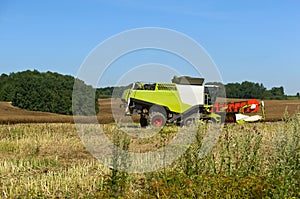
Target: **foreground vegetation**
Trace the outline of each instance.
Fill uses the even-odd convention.
[[[285,118],[283,122],[248,124],[244,125],[228,124],[224,128],[218,142],[210,153],[204,157],[199,157],[199,149],[202,144],[202,139],[206,132],[207,124],[201,124],[194,143],[188,149],[186,153],[170,166],[157,171],[140,174],[128,174],[104,166],[87,152],[80,139],[73,124],[26,124],[0,125],[0,197],[5,198],[105,198],[113,197],[120,198],[300,198],[300,126],[299,117],[296,116],[292,119]],[[140,139],[123,133],[114,125],[102,125],[107,131],[107,136],[124,149],[133,151],[142,149],[149,150],[155,146],[160,147],[170,140],[176,132],[176,128],[171,126],[165,128],[158,134],[153,137]],[[119,158],[117,152],[113,158]],[[92,124],[85,124],[92,128]]]

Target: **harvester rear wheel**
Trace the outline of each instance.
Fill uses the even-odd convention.
[[[166,123],[166,117],[164,116],[165,115],[159,112],[152,112],[150,116],[150,125],[154,127],[163,127]]]
[[[206,123],[211,124],[216,124],[218,122],[213,118],[209,118],[211,119],[207,119],[206,122]]]
[[[194,124],[196,125],[199,121],[200,117],[198,113],[195,113],[183,119],[183,126],[190,126]]]

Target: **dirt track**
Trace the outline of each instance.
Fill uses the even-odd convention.
[[[17,108],[6,102],[0,102],[0,123],[28,123],[35,122],[39,123],[43,122],[50,123],[57,122],[70,123],[74,122],[73,117],[71,116],[62,115],[50,113],[29,111]],[[265,100],[266,121],[276,121],[281,120],[286,110],[291,115],[297,112],[300,112],[300,100]],[[119,107],[122,102],[118,99],[99,99],[100,108],[100,112],[97,117],[100,123],[109,123],[114,122],[114,118],[116,118],[124,120],[123,114],[124,109]],[[231,99],[227,101],[237,101],[237,99]],[[86,117],[85,119],[87,122],[88,120]],[[138,118],[134,118],[135,120]]]

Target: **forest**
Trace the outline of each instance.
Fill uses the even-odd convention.
[[[6,74],[2,74],[0,77],[0,101],[4,101],[11,102],[13,106],[32,111],[39,111],[56,113],[60,114],[73,115],[72,104],[73,88],[76,79],[77,86],[81,89],[77,89],[76,100],[73,102],[75,105],[84,102],[92,96],[91,93],[95,93],[95,89],[92,87],[87,85],[82,81],[68,75],[63,75],[52,72],[40,72],[36,70],[31,71],[27,70],[28,71]],[[98,112],[97,100],[95,99],[94,106],[87,107],[83,110],[76,110],[78,115],[92,115],[95,111]]]
[[[218,83],[211,82],[213,83],[208,83],[206,84],[213,85],[217,85],[222,88],[226,88],[224,89],[219,89],[222,91],[227,93],[219,93],[219,96],[227,96],[225,97],[230,98],[249,99],[254,98],[262,100],[285,100],[289,97],[285,94],[284,89],[282,86],[278,87],[273,87],[270,89],[265,88],[263,84],[261,83],[257,83],[246,81],[245,81],[241,83],[230,83],[226,84]]]
[[[83,115],[91,115],[96,112],[98,113],[97,99],[102,98],[121,97],[123,90],[127,87],[116,87],[94,88],[85,84],[84,82],[69,75],[64,75],[53,72],[40,72],[36,70],[26,70],[28,71],[6,74],[2,74],[0,77],[0,101],[4,101],[11,102],[14,106],[25,109],[35,111],[39,111],[56,113],[70,115],[74,114],[72,108],[72,99],[74,84],[76,80],[78,86],[76,97],[73,101],[75,105],[86,104],[87,100],[95,97],[95,106],[87,107],[83,109],[78,109],[76,113]],[[220,93],[220,96],[225,96],[228,98],[249,98],[282,100],[287,99],[287,95],[285,95],[283,87],[274,87],[269,90],[264,87],[262,83],[256,83],[245,81],[241,83],[230,83],[226,84],[218,83],[206,83],[217,85],[224,88],[226,92]]]

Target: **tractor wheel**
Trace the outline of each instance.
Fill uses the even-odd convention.
[[[166,117],[164,116],[165,115],[159,112],[152,112],[150,116],[150,122],[151,126],[156,127],[163,127],[166,123]]]
[[[197,124],[198,123],[200,118],[198,113],[195,113],[183,119],[183,126],[190,126],[194,124]]]

